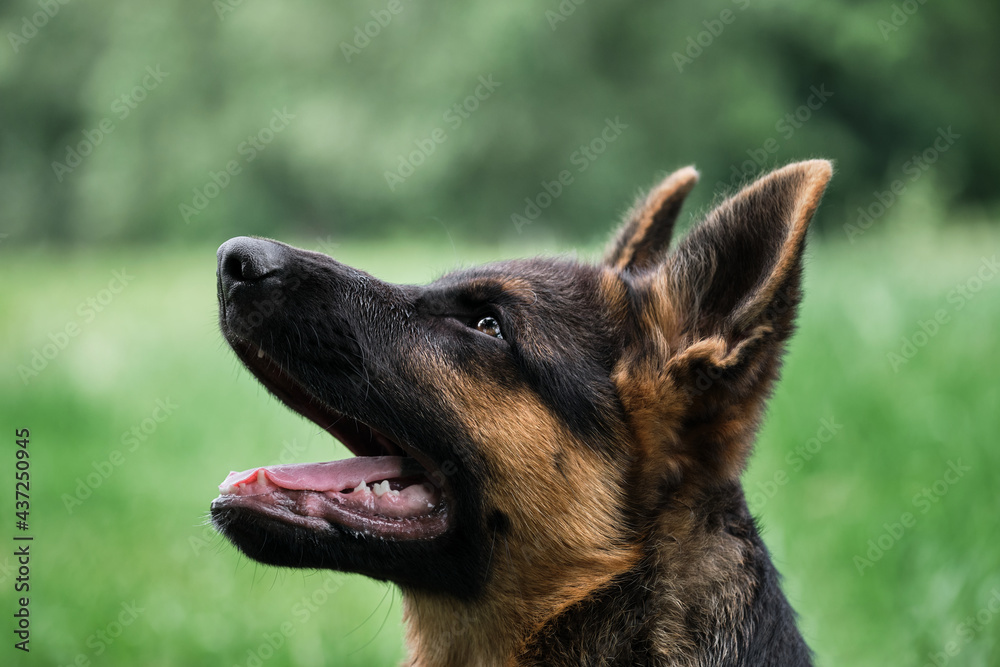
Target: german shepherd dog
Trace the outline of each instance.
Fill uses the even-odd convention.
[[[228,475],[210,509],[215,526],[245,554],[260,563],[296,568],[327,568],[394,582],[402,590],[409,656],[405,664],[426,667],[470,665],[598,665],[725,666],[808,665],[812,660],[744,497],[740,480],[796,314],[807,228],[832,172],[831,163],[816,159],[775,170],[720,204],[670,251],[671,233],[683,200],[699,176],[691,167],[674,172],[636,204],[598,264],[543,258],[502,262],[452,273],[426,286],[392,285],[323,255],[261,238],[234,237],[217,251],[221,331],[242,362],[281,401],[341,441],[355,456],[342,461],[256,468]]]

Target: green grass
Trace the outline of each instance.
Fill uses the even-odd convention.
[[[13,460],[13,428],[31,428],[32,648],[30,664],[6,642],[2,652],[17,664],[69,665],[81,654],[97,665],[246,665],[256,654],[276,665],[394,665],[403,655],[398,591],[354,575],[273,570],[248,561],[203,525],[208,506],[226,472],[278,461],[286,452],[294,461],[325,460],[345,454],[331,439],[278,404],[241,369],[218,335],[215,322],[214,248],[122,250],[79,255],[15,249],[0,246],[0,357],[5,459]],[[957,625],[986,607],[1000,581],[996,519],[1000,502],[1000,386],[996,380],[1000,362],[1000,279],[990,281],[958,311],[947,295],[1000,246],[1000,233],[973,229],[954,237],[922,235],[904,242],[872,231],[854,244],[816,244],[808,266],[806,297],[799,324],[745,483],[803,629],[822,665],[923,665],[953,642],[960,651],[948,664],[986,665],[999,649],[1000,618],[976,631],[971,639]],[[334,250],[339,258],[393,281],[424,282],[453,267],[526,250],[457,248],[445,243],[342,244]],[[26,386],[16,370],[72,320],[81,330]],[[895,373],[886,357],[941,308],[951,318]],[[854,559],[907,511],[915,520],[878,560],[859,574]],[[78,304],[96,295],[122,267],[135,278],[89,323],[77,312]],[[123,444],[123,434],[153,415],[157,399],[178,405],[144,442]],[[944,477],[951,460],[970,468],[930,506],[914,502],[914,496]],[[70,513],[63,499],[98,468],[112,472]],[[143,609],[110,644],[101,644],[98,631],[116,632],[122,605],[134,603]],[[12,573],[1,571],[4,615],[13,612]],[[10,519],[12,474],[3,474],[4,515]],[[815,452],[807,462],[786,457],[810,444]],[[832,437],[821,430],[824,418],[838,425]],[[1,555],[0,567],[14,564],[11,555]]]

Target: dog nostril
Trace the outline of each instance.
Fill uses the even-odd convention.
[[[239,282],[244,283],[251,283],[263,280],[273,274],[281,272],[287,260],[285,246],[268,240],[246,237],[237,237],[226,242],[218,249],[218,269],[219,279],[227,285]]]
[[[222,272],[234,280],[243,281],[247,278],[244,275],[244,263],[240,253],[231,253],[224,258],[223,263]]]

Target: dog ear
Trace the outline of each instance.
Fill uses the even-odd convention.
[[[666,267],[676,295],[682,299],[690,330],[699,333],[722,335],[730,339],[743,337],[752,329],[776,318],[775,306],[787,315],[797,304],[802,255],[808,226],[832,173],[832,165],[823,159],[788,165],[767,175],[724,202],[687,236],[667,259]]]
[[[822,159],[792,164],[768,174],[721,204],[677,246],[667,259],[662,269],[675,320],[679,325],[684,346],[669,362],[672,377],[689,388],[704,418],[712,418],[717,411],[742,402],[762,405],[771,380],[776,376],[783,345],[792,332],[800,294],[802,259],[808,226],[832,173],[832,164]],[[745,400],[755,394],[760,400]]]
[[[639,445],[648,453],[649,470],[672,478],[699,471],[709,483],[737,479],[745,462],[770,388],[777,375],[785,341],[790,336],[800,295],[801,266],[807,228],[833,171],[830,162],[819,160],[793,164],[769,174],[722,203],[688,234],[654,271],[634,275],[631,282],[644,308],[639,316],[646,321],[640,347],[620,364],[614,381],[633,420]]]
[[[698,172],[692,167],[688,166],[673,173],[652,189],[648,195],[634,206],[606,251],[604,264],[622,271],[629,269],[636,271],[654,266],[669,246],[674,225],[684,200],[699,178]]]

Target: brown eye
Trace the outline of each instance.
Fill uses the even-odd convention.
[[[476,326],[477,330],[485,334],[501,339],[503,338],[499,323],[493,316],[486,316],[479,320]]]

